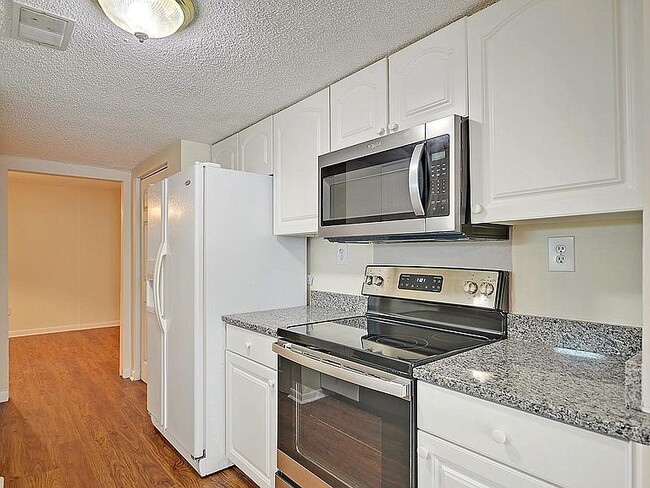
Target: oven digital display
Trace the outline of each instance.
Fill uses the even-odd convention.
[[[400,274],[398,286],[399,289],[417,290],[433,292],[442,292],[443,277],[438,275],[428,275],[406,274]]]

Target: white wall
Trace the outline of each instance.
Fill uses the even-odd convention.
[[[641,326],[641,254],[642,232],[641,216],[639,212],[612,216],[590,217],[579,219],[559,219],[513,226],[511,242],[476,242],[349,245],[348,266],[336,266],[336,245],[317,238],[309,239],[309,273],[315,277],[312,289],[345,293],[359,294],[366,264],[381,264],[475,267],[511,270],[511,310],[516,313],[637,326]],[[550,273],[547,266],[548,236],[576,236],[576,271],[571,273]]]
[[[0,155],[0,401],[7,401],[9,394],[8,321],[8,277],[7,268],[8,258],[7,221],[8,203],[7,199],[8,181],[8,171],[12,170],[113,180],[122,182],[122,247],[121,251],[122,261],[121,306],[120,367],[119,374],[128,378],[131,370],[131,284],[130,277],[131,255],[131,173],[123,171],[21,157]]]

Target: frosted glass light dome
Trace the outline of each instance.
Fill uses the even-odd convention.
[[[161,38],[169,36],[181,29],[191,22],[194,16],[194,6],[191,0],[97,0],[107,17],[120,28],[134,35],[142,42],[148,38]]]

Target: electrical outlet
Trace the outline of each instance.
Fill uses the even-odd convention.
[[[575,239],[572,235],[565,237],[550,237],[548,240],[548,270],[551,272],[571,272],[575,271]]]
[[[347,265],[348,261],[348,245],[346,244],[338,244],[337,246],[336,257],[336,264],[339,265]]]

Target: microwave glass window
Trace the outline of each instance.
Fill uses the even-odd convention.
[[[411,156],[415,145],[407,146],[351,161],[323,169],[321,178],[323,224],[366,222],[415,218],[409,192],[409,168]]]

